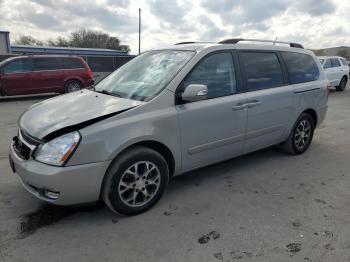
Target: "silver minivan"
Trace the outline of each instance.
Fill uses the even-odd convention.
[[[312,52],[304,49],[301,44],[258,40],[229,39],[216,43],[184,42],[165,48],[144,52],[108,76],[91,90],[84,90],[60,96],[35,104],[22,114],[18,122],[18,133],[13,139],[10,149],[10,164],[25,188],[36,197],[54,204],[67,205],[93,202],[102,199],[111,210],[128,215],[140,213],[152,207],[161,197],[171,177],[212,164],[267,147],[278,145],[290,154],[302,154],[308,149],[313,137],[314,129],[321,124],[326,115],[329,83],[319,62]]]

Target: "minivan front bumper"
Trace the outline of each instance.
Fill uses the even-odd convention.
[[[39,162],[32,159],[26,160],[21,159],[16,153],[12,145],[11,144],[9,158],[11,167],[14,173],[18,175],[22,184],[26,190],[38,198],[51,203],[61,205],[67,205],[80,204],[98,201],[99,200],[101,187],[104,175],[111,161],[92,163],[81,165],[60,167],[47,165]]]

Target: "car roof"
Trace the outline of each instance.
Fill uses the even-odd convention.
[[[197,43],[193,43],[185,44],[187,43],[182,44],[182,43],[164,47],[160,48],[152,49],[153,51],[166,50],[192,51],[200,52],[207,49],[211,49],[212,51],[217,50],[229,49],[236,50],[247,50],[245,49],[251,50],[274,51],[290,51],[302,53],[307,53],[311,55],[312,51],[306,49],[286,46],[286,45],[277,44],[275,45],[266,43],[264,44],[241,43],[233,44],[225,44],[213,43],[199,42]]]

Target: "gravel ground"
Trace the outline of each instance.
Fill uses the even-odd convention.
[[[350,261],[350,135],[350,86],[346,92],[331,92],[328,115],[323,125],[316,131],[313,144],[305,154],[300,156],[289,156],[274,148],[264,150],[192,172],[174,179],[160,202],[150,211],[134,217],[122,217],[114,214],[101,204],[81,207],[65,207],[48,205],[34,198],[22,188],[16,176],[11,171],[8,163],[7,154],[11,137],[15,134],[17,118],[28,106],[48,96],[0,100],[0,261],[187,261]]]

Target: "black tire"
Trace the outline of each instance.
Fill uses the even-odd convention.
[[[304,153],[309,147],[312,141],[315,127],[315,124],[313,118],[310,114],[306,113],[303,113],[297,120],[288,138],[285,142],[281,144],[281,148],[286,152],[292,155],[296,155]],[[298,136],[299,133],[300,135],[300,129],[303,122],[307,123],[308,126],[309,124],[310,129],[308,135],[308,139],[303,145],[297,142],[301,136],[302,135]],[[306,138],[306,131],[303,135],[303,137],[305,136]],[[304,138],[301,139],[304,141]]]
[[[72,80],[68,81],[65,85],[65,93],[69,93],[80,90],[82,89],[82,85],[80,81],[76,80]]]
[[[336,90],[339,91],[344,91],[346,87],[347,83],[347,77],[345,76],[344,75],[340,82],[339,86],[336,87]]]
[[[169,179],[169,169],[166,161],[163,156],[153,149],[141,146],[136,146],[123,153],[113,162],[107,171],[103,182],[101,196],[106,205],[113,211],[125,215],[135,215],[143,212],[155,205],[162,195],[168,185]],[[153,164],[156,168],[156,170],[148,175],[140,175],[140,170],[135,171],[136,174],[127,173],[134,165],[140,165],[139,168],[143,165],[147,165],[145,163]],[[154,174],[159,174],[159,182],[158,186],[147,184],[148,179],[144,180],[144,177],[154,176]],[[137,206],[132,206],[138,203],[133,203],[127,201],[126,200],[128,194],[138,200],[149,201],[142,204],[142,203]],[[129,181],[127,182],[130,187],[119,190],[125,184],[126,177]],[[144,185],[139,184],[135,186],[136,183],[142,183],[143,180]],[[147,193],[149,199],[145,198]],[[149,197],[152,193],[153,197]],[[137,182],[135,177],[138,177]]]

